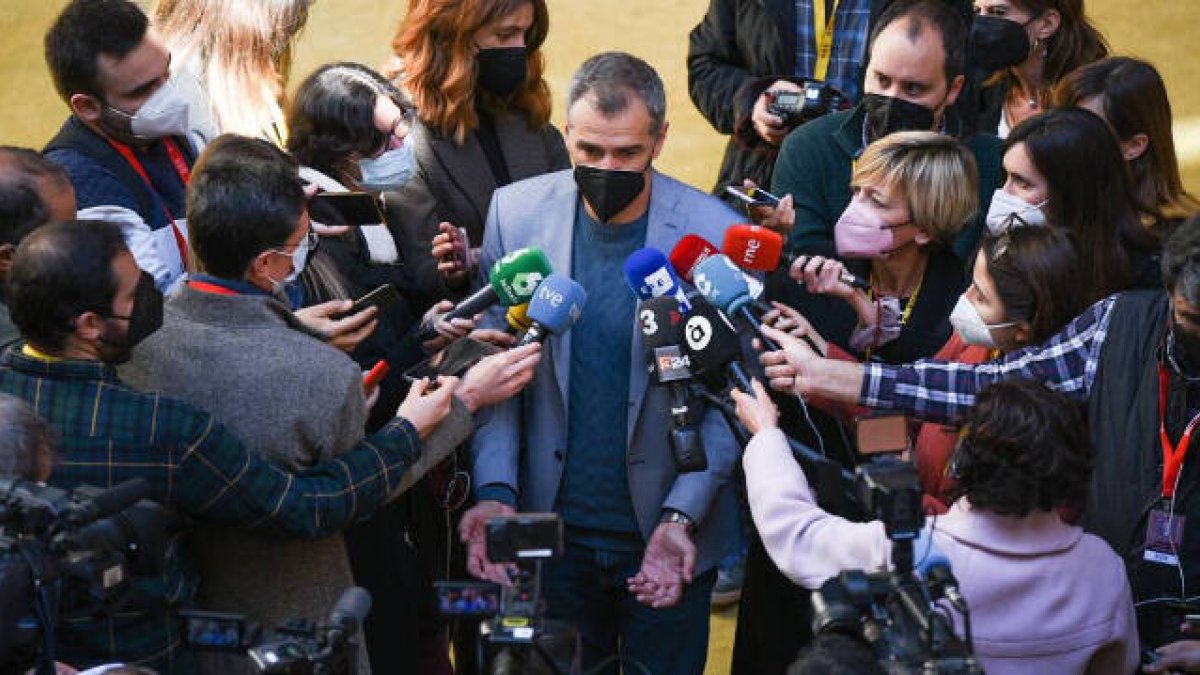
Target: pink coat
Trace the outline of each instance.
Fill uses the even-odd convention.
[[[988,675],[1043,673],[1133,673],[1139,660],[1135,613],[1123,563],[1104,541],[1062,521],[1055,512],[1035,512],[1019,519],[972,509],[964,498],[954,502],[948,514],[927,522],[936,547],[949,559],[971,613],[975,649]],[[889,566],[891,545],[880,522],[854,523],[825,512],[816,505],[806,479],[777,428],[758,433],[747,447],[743,461],[751,514],[768,553],[780,570],[798,584],[813,590],[840,571],[849,569],[884,570]],[[961,617],[955,617],[956,629],[961,630]]]

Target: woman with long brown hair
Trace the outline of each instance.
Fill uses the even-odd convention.
[[[1061,78],[1080,66],[1105,57],[1109,53],[1106,41],[1085,15],[1084,0],[973,0],[977,16],[971,39],[976,49],[997,49],[1000,45],[1029,44],[1022,60],[1019,53],[1007,60],[1017,63],[995,73],[977,94],[975,128],[984,132],[995,133],[1002,138],[1023,121],[1049,107],[1051,90]],[[1009,31],[1024,34],[1025,40],[1000,40],[998,35]],[[996,33],[995,46],[983,36]],[[998,21],[1007,21],[1019,26],[1019,30]]]
[[[1061,107],[1081,107],[1094,113],[1107,122],[1119,141],[1123,155],[1131,170],[1136,194],[1143,205],[1158,208],[1166,219],[1177,225],[1200,211],[1200,201],[1184,189],[1176,155],[1172,129],[1172,113],[1165,85],[1158,71],[1148,62],[1128,57],[1112,57],[1086,65],[1067,75],[1054,90],[1054,104]]]
[[[409,136],[417,164],[414,177],[402,190],[384,195],[391,222],[399,222],[406,232],[405,259],[418,289],[427,295],[429,302],[465,291],[475,258],[472,247],[479,246],[492,191],[512,182],[571,166],[561,135],[549,124],[551,96],[544,78],[544,56],[541,49],[547,34],[549,21],[545,0],[413,0],[392,44],[395,58],[386,71],[405,91],[416,106],[418,117]]]

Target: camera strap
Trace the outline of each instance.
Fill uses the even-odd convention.
[[[814,36],[817,58],[812,76],[815,80],[825,81],[832,54],[836,14],[840,0],[833,0],[828,13],[828,18],[822,26],[822,21],[826,15],[826,0],[813,0],[812,9]]]

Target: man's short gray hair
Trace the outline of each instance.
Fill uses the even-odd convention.
[[[58,436],[54,429],[36,415],[25,401],[9,394],[0,394],[0,474],[16,476],[26,480],[36,481],[45,480],[46,476],[42,475],[53,463],[55,449],[58,443]]]
[[[596,107],[604,116],[613,116],[626,110],[629,105],[629,93],[636,94],[645,105],[651,118],[651,133],[656,136],[665,124],[666,100],[664,85],[658,74],[648,63],[628,53],[612,51],[594,55],[584,62],[573,76],[568,95],[567,110],[584,97],[591,96]]]

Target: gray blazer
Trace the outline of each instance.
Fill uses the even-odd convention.
[[[741,452],[719,412],[710,409],[703,420],[702,435],[708,461],[707,471],[677,474],[667,441],[670,425],[667,389],[650,385],[641,332],[631,324],[632,355],[629,364],[612,364],[630,370],[627,446],[627,474],[635,512],[643,535],[648,538],[658,523],[664,507],[679,510],[697,521],[698,574],[714,566],[734,539],[739,515],[731,478]],[[544,356],[534,379],[520,398],[479,413],[480,423],[472,444],[475,485],[504,484],[517,492],[522,511],[553,511],[565,463],[571,333],[548,339]],[[500,256],[533,244],[543,249],[556,272],[570,275],[573,225],[579,196],[571,171],[566,170],[522,181],[498,190],[492,199],[484,234],[481,269],[486,271]],[[653,175],[646,245],[668,253],[686,234],[695,234],[719,243],[726,227],[743,219],[718,200],[656,171]],[[495,309],[486,317],[489,324],[502,323],[503,310]],[[625,283],[616,277],[611,283]]]
[[[467,229],[472,246],[479,246],[489,203],[497,186],[487,159],[475,133],[470,133],[461,145],[418,122],[405,140],[413,143],[417,171],[414,177],[398,191],[383,194],[388,224],[399,231],[394,233],[415,288],[431,303],[452,293],[445,284],[429,251],[432,238],[438,233],[438,223],[444,220]],[[524,115],[503,112],[495,115],[496,131],[510,176],[515,181],[570,167],[570,161],[562,137],[554,127],[548,125],[540,130],[531,129]]]

